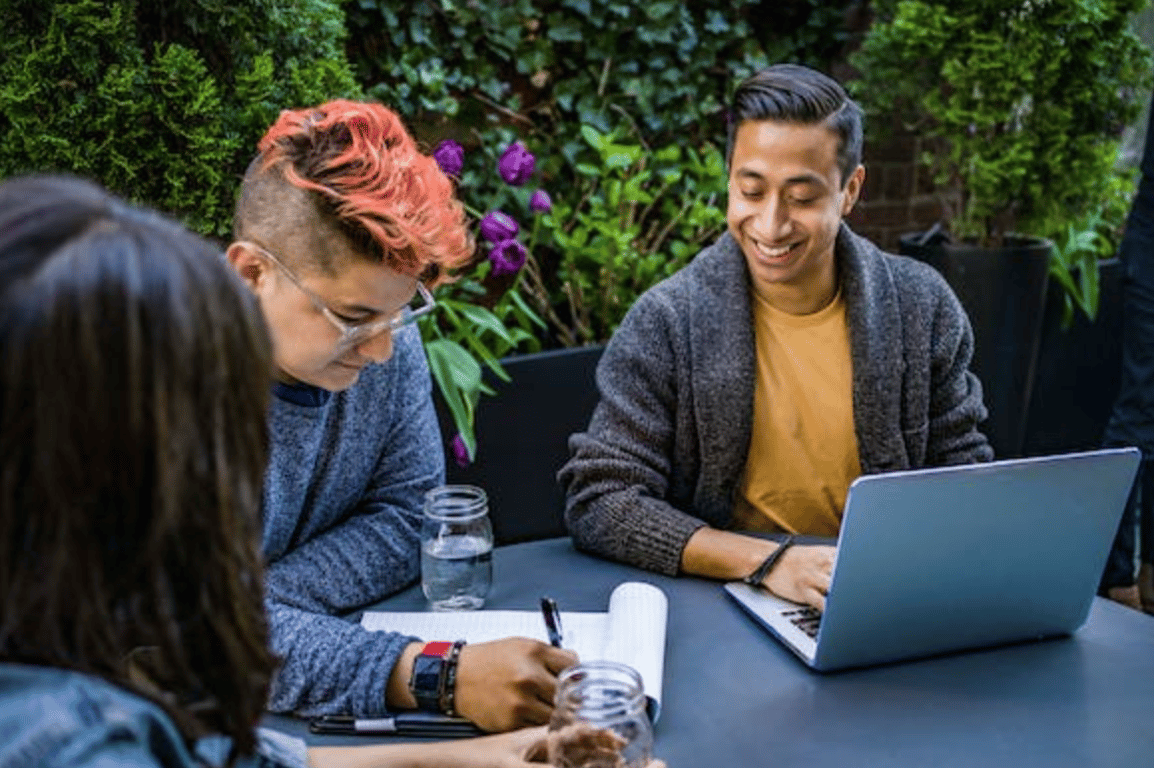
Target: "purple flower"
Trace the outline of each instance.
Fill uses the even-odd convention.
[[[532,176],[535,166],[535,157],[519,142],[514,142],[504,152],[501,156],[498,163],[498,172],[507,183],[513,186],[521,186]]]
[[[485,215],[480,224],[480,230],[483,237],[491,243],[497,244],[515,237],[520,229],[519,225],[512,217],[500,210],[494,210]]]
[[[529,207],[532,211],[540,213],[546,213],[552,210],[553,205],[549,194],[544,190],[539,189],[532,194],[529,203]]]
[[[464,468],[469,466],[471,462],[467,447],[460,433],[456,433],[450,443],[450,447],[453,458],[455,462],[459,467]]]
[[[517,239],[508,239],[493,246],[489,258],[492,264],[492,274],[496,276],[517,273],[525,263],[527,256],[527,250]]]
[[[463,166],[464,148],[458,143],[450,138],[439,143],[433,153],[433,157],[441,169],[446,175],[454,177],[458,176]]]

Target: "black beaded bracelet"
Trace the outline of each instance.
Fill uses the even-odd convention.
[[[455,717],[455,689],[460,651],[467,642],[462,639],[458,639],[453,643],[446,657],[442,682],[443,686],[440,699],[440,708],[444,714]]]
[[[764,580],[768,575],[776,563],[788,548],[794,544],[794,535],[787,535],[779,544],[777,548],[770,553],[755,571],[743,579],[744,582],[752,586],[761,586]]]

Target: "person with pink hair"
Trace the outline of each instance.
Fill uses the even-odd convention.
[[[227,258],[257,298],[273,338],[276,381],[269,413],[270,457],[264,482],[262,550],[268,564],[266,595],[273,649],[284,661],[272,681],[269,709],[303,715],[342,714],[370,717],[414,707],[462,715],[489,732],[548,722],[558,673],[577,660],[573,653],[522,637],[464,645],[457,655],[436,653],[449,643],[424,643],[403,631],[369,632],[341,616],[411,585],[419,574],[419,534],[423,493],[444,481],[444,453],[431,398],[431,382],[415,319],[434,308],[430,288],[471,256],[474,246],[452,183],[433,158],[421,152],[396,113],[378,104],[338,100],[313,108],[283,112],[261,141],[241,186]],[[437,676],[427,672],[431,656],[439,656]],[[437,678],[428,691],[413,684]],[[412,675],[419,656],[423,673]]]

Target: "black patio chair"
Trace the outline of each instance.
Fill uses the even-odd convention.
[[[495,542],[499,545],[568,535],[563,522],[564,495],[555,475],[568,458],[568,438],[573,432],[585,430],[598,399],[594,376],[603,345],[512,356],[501,362],[513,381],[504,383],[486,371],[486,381],[497,393],[482,397],[475,415],[479,449],[474,464],[464,468],[457,466],[450,453],[446,456],[447,482],[480,485],[487,492]],[[450,437],[455,431],[445,406],[438,399],[437,408],[443,433]]]

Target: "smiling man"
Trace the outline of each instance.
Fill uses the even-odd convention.
[[[490,731],[548,722],[558,673],[576,660],[572,653],[524,638],[472,644],[446,654],[453,637],[426,644],[403,632],[369,632],[339,616],[413,584],[419,574],[419,536],[424,492],[444,481],[443,449],[431,399],[431,382],[414,319],[435,309],[429,289],[447,269],[469,258],[473,245],[451,183],[432,159],[420,153],[397,115],[378,104],[336,101],[315,108],[284,112],[262,140],[242,183],[227,257],[258,298],[272,336],[277,370],[269,422],[270,451],[263,496],[263,551],[268,563],[266,585],[273,649],[284,661],[272,682],[270,709],[305,714],[341,713],[369,717],[413,707],[458,713]]]
[[[979,382],[968,369],[974,345],[970,325],[959,302],[940,275],[923,263],[884,253],[844,224],[863,186],[861,110],[831,78],[805,67],[778,64],[741,83],[730,106],[728,232],[681,271],[641,296],[604,352],[597,376],[601,397],[587,431],[571,437],[571,458],[559,475],[567,491],[566,523],[579,548],[668,574],[685,573],[726,580],[746,578],[790,600],[823,608],[835,549],[828,544],[792,544],[794,534],[836,538],[849,485],[859,474],[987,460],[993,453],[977,426],[986,416]]]

